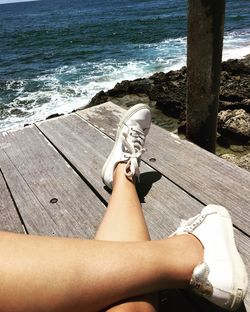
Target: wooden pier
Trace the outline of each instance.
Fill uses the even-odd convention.
[[[64,116],[37,123],[20,130],[0,134],[0,230],[42,235],[92,238],[102,218],[110,193],[103,185],[100,176],[101,169],[112,147],[118,122],[123,110],[109,101],[104,104]],[[250,273],[250,225],[250,173],[210,153],[187,141],[180,139],[175,135],[153,124],[146,143],[147,152],[143,156],[141,167],[141,180],[138,190],[152,239],[159,239],[172,233],[180,223],[180,219],[186,219],[199,213],[203,206],[212,203],[224,205],[231,213],[235,229],[235,235],[239,250]],[[160,311],[217,311],[221,310],[203,300],[184,291],[173,290],[164,292]],[[240,311],[250,310],[250,293],[248,292],[245,302]]]

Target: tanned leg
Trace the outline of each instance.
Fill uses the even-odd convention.
[[[105,216],[98,230],[95,238],[98,240],[121,241],[147,241],[151,239],[145,221],[142,209],[136,190],[134,182],[126,177],[124,174],[124,169],[126,165],[123,163],[119,163],[115,169],[113,183],[113,190]],[[153,312],[157,311],[158,301],[158,294],[151,294],[149,295],[141,296],[136,298],[132,298],[124,302],[118,304],[107,310],[111,312],[130,312],[134,311],[139,312]]]
[[[117,302],[144,294],[156,292],[162,289],[184,287],[188,284],[195,266],[203,260],[203,248],[199,241],[192,235],[179,235],[169,239],[159,241],[139,242],[111,242],[103,241],[44,237],[0,232],[0,312],[66,312],[99,311]]]

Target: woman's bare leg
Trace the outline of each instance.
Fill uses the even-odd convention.
[[[116,168],[114,174],[113,191],[103,220],[98,230],[95,238],[98,240],[121,241],[148,241],[150,238],[140,202],[136,190],[135,185],[132,180],[127,178],[124,174],[124,169],[126,165],[123,163],[119,163]],[[151,294],[143,296],[130,299],[111,308],[108,311],[116,312],[120,311],[124,312],[128,311],[147,312],[153,312],[157,311],[158,301],[158,294]]]
[[[97,311],[125,299],[153,292],[167,288],[185,287],[190,280],[194,266],[201,262],[203,255],[203,248],[199,241],[192,235],[179,235],[166,240],[146,242],[123,242],[89,241],[78,239],[53,238],[15,234],[0,232],[0,312],[57,312],[71,311],[69,312]]]

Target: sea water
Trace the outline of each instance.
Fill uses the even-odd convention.
[[[16,128],[26,124],[41,120],[54,113],[68,113],[87,104],[98,91],[111,89],[118,82],[123,80],[149,76],[155,72],[177,69],[186,64],[187,8],[186,1],[177,0],[42,0],[38,1],[8,4],[0,4],[0,131]],[[250,53],[250,0],[227,0],[223,59],[238,58]]]

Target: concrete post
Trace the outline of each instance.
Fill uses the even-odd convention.
[[[189,0],[188,17],[188,31],[187,54],[187,71],[188,75],[187,86],[187,138],[191,141],[211,152],[215,152],[218,107],[220,79],[221,62],[223,42],[225,6],[225,0]]]

